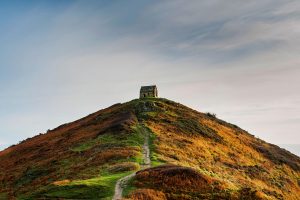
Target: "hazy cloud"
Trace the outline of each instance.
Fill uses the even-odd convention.
[[[181,102],[201,111],[215,112],[219,117],[236,124],[269,142],[291,144],[300,142],[298,117],[300,113],[299,101],[300,97],[299,67],[300,37],[300,2],[292,0],[264,0],[247,2],[236,0],[200,0],[185,1],[181,0],[165,1],[135,1],[130,1],[39,1],[0,3],[0,43],[0,111],[0,142],[15,143],[20,140],[61,124],[78,118],[117,102],[123,102],[137,97],[139,85],[157,83],[161,96]]]

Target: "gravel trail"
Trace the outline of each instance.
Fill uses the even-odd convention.
[[[149,133],[147,129],[143,126],[141,126],[141,131],[142,131],[145,138],[143,146],[143,159],[144,163],[141,166],[142,169],[145,169],[151,167],[150,151],[149,144]],[[136,175],[136,172],[133,173],[118,180],[115,187],[115,193],[112,200],[121,200],[122,198],[123,189],[126,187],[129,180]]]

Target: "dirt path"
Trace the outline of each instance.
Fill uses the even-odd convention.
[[[115,187],[115,194],[114,192],[113,200],[118,200],[122,199],[122,194],[123,190],[126,186],[126,184],[128,181],[129,180],[136,175],[136,172],[133,173],[118,180]]]
[[[149,134],[148,130],[144,127],[142,127],[143,134],[145,137],[145,139],[143,147],[143,158],[144,164],[142,165],[142,169],[145,169],[151,167],[150,153],[149,142]]]
[[[151,167],[150,151],[149,144],[149,133],[147,129],[145,127],[141,126],[141,130],[145,138],[143,146],[143,159],[144,163],[141,166],[142,169],[145,169]],[[123,189],[127,186],[127,182],[133,177],[136,175],[136,172],[133,173],[118,180],[115,187],[115,193],[112,199],[113,200],[121,200],[122,198]]]

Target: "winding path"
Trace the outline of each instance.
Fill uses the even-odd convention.
[[[142,169],[145,169],[151,167],[150,151],[149,144],[149,133],[147,129],[143,126],[141,124],[141,130],[145,138],[143,146],[143,163],[141,166]],[[121,200],[122,198],[123,189],[126,187],[129,180],[136,175],[136,172],[133,173],[122,178],[117,181],[115,188],[115,192],[113,197],[112,200]]]
[[[133,173],[118,180],[115,187],[115,192],[113,198],[113,200],[121,200],[122,198],[122,194],[123,190],[126,186],[127,182],[133,177],[136,175],[136,172]]]

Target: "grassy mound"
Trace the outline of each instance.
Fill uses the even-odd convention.
[[[221,186],[225,184],[219,181],[200,173],[197,171],[191,168],[173,165],[164,165],[156,167],[147,169],[137,172],[136,176],[131,183],[134,188],[140,188],[143,190],[137,190],[131,193],[130,193],[129,197],[133,199],[155,199],[154,195],[163,196],[168,199],[186,199],[209,198],[217,195],[219,196],[226,196],[223,186]]]
[[[177,200],[211,200],[216,199],[241,200],[239,199],[248,200],[265,200],[269,199],[265,193],[248,187],[234,190],[230,190],[226,184],[226,183],[203,174],[191,168],[173,165],[164,165],[156,167],[150,168],[137,172],[136,176],[130,183],[131,191],[127,191],[127,198],[134,200],[156,200],[160,199]],[[277,194],[276,199],[282,199],[282,196],[278,195]]]

